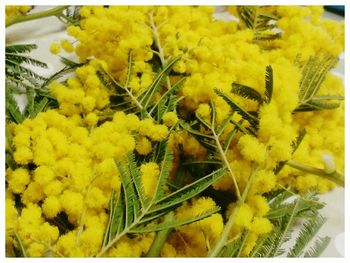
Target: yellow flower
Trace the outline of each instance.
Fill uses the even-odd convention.
[[[42,210],[45,216],[50,219],[55,217],[61,210],[61,204],[59,200],[56,196],[48,196],[44,201],[44,202],[42,206]]]
[[[56,55],[61,52],[61,47],[60,45],[56,43],[52,43],[50,47],[50,52],[55,55]]]
[[[252,220],[251,227],[252,231],[258,234],[264,234],[268,233],[272,230],[273,226],[271,222],[268,219],[260,217],[254,217],[253,222]]]
[[[150,141],[145,137],[141,137],[138,141],[135,148],[138,153],[142,155],[146,155],[150,153],[152,150],[152,145]]]
[[[29,173],[27,169],[19,168],[12,172],[8,181],[8,185],[11,190],[15,193],[22,193],[30,181],[30,177]]]
[[[145,193],[147,196],[152,197],[154,192],[156,189],[159,173],[160,173],[158,164],[157,164],[153,162],[149,162],[151,163],[146,163],[141,165],[140,169],[142,174],[141,178]]]
[[[258,163],[262,163],[265,161],[266,153],[266,149],[265,145],[259,142],[258,139],[250,135],[243,135],[239,140],[237,146],[244,158],[251,161],[254,161]]]
[[[163,119],[164,124],[169,127],[176,125],[177,121],[178,123],[178,118],[175,112],[168,112],[164,114],[162,119]]]
[[[72,43],[65,39],[63,39],[62,41],[61,39],[60,45],[62,46],[63,50],[69,53],[70,53],[74,51],[74,47],[73,47]]]

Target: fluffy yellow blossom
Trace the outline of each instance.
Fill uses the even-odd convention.
[[[145,137],[141,137],[137,142],[136,147],[137,148],[135,148],[138,153],[142,155],[146,155],[150,153],[152,150],[152,145],[150,141]]]
[[[75,192],[69,190],[65,190],[62,195],[59,197],[60,203],[64,211],[68,214],[69,218],[72,223],[77,223],[79,219],[84,207],[84,203],[83,196],[81,193]]]
[[[265,193],[270,191],[273,190],[276,185],[277,179],[276,180],[276,176],[272,171],[262,170],[258,170],[253,180],[251,191],[253,193]]]
[[[241,226],[250,229],[251,227],[251,222],[253,218],[253,212],[249,205],[245,204],[243,204],[239,209],[236,216],[236,220],[235,222],[237,226]]]
[[[61,39],[60,45],[62,46],[63,50],[69,53],[73,52],[74,50],[74,48],[71,42],[68,41],[70,40],[63,39],[62,41]]]
[[[48,196],[44,201],[42,208],[43,214],[48,218],[53,218],[61,211],[62,207],[59,199],[55,196]]]
[[[53,171],[50,167],[46,166],[40,166],[34,170],[34,181],[38,183],[39,185],[44,186],[54,179],[55,175]]]
[[[50,52],[55,55],[56,55],[61,52],[61,46],[59,44],[55,43],[51,44],[50,48]]]
[[[34,6],[22,5],[18,6],[12,5],[6,5],[5,8],[6,19],[7,19],[14,16],[19,15],[24,15],[30,11],[33,7]]]
[[[149,119],[145,119],[140,122],[139,134],[142,135],[149,137],[151,140],[156,141],[161,141],[165,139],[167,137],[168,133],[168,129],[165,125],[155,124],[154,125],[153,121]]]
[[[30,244],[28,248],[27,247],[27,252],[30,257],[41,257],[45,251],[46,249],[44,244],[38,243],[35,242],[35,243]]]
[[[87,126],[96,126],[96,125],[98,121],[98,116],[94,113],[90,112],[92,113],[87,114],[85,118],[85,122],[89,125]]]
[[[147,195],[151,197],[153,194],[157,185],[156,185],[160,171],[159,172],[159,167],[156,163],[152,162],[148,163],[142,164],[140,169],[142,174],[141,178],[145,193]]]
[[[8,181],[9,188],[15,193],[22,193],[27,185],[30,181],[30,177],[29,173],[27,169],[19,168],[12,172]]]
[[[190,257],[197,256],[204,256],[207,252],[207,241],[211,244],[215,244],[224,228],[222,216],[220,214],[216,213],[207,218],[201,220],[178,228],[177,233],[175,233],[170,237],[167,249],[164,249],[162,253],[166,253],[166,256],[171,256],[167,253],[173,253],[171,247],[176,247],[176,256],[185,256]],[[190,203],[186,203],[176,210],[176,217],[182,219],[190,218],[206,211],[216,206],[215,202],[210,197],[193,198]],[[183,244],[182,240],[186,240],[186,244]]]
[[[268,212],[270,208],[268,202],[266,198],[260,195],[253,195],[248,197],[247,204],[253,209],[254,213],[254,215],[259,216],[263,216]]]
[[[27,187],[23,193],[22,192],[21,201],[25,204],[32,203],[36,203],[44,199],[45,197],[44,193],[43,192],[42,186],[36,182],[31,182]]]
[[[167,112],[169,113],[165,113],[162,119],[163,119],[164,124],[169,127],[173,126],[178,122],[178,118],[175,112]]]
[[[23,146],[16,148],[14,155],[14,159],[17,163],[22,164],[27,164],[31,161],[33,160],[33,153],[31,149],[28,147]]]
[[[244,158],[248,159],[246,160],[254,161],[258,163],[262,163],[265,161],[266,155],[266,149],[265,145],[258,141],[258,139],[252,136],[248,135],[243,135],[239,140],[237,146],[239,149]]]
[[[14,200],[12,200],[8,198],[6,198],[5,204],[6,204],[5,208],[6,214],[6,220],[5,218],[6,226],[6,230],[12,230],[17,227],[16,226],[18,214],[17,209],[16,209]]]

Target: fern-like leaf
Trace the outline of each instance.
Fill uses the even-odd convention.
[[[316,216],[315,218],[311,218],[305,223],[303,225],[299,233],[299,235],[295,242],[295,244],[290,250],[287,256],[288,257],[300,257],[302,254],[304,249],[315,236],[319,230],[325,222],[325,218],[321,216]]]
[[[215,213],[219,212],[220,211],[220,207],[215,207],[210,209],[209,209],[193,217],[186,219],[176,219],[169,222],[164,222],[157,225],[140,226],[135,228],[136,229],[131,230],[131,233],[138,233],[153,232],[160,231],[171,228],[174,228],[188,224],[201,220],[210,216]]]
[[[154,208],[149,211],[154,212],[164,210],[179,204],[197,195],[201,192],[207,188],[224,175],[224,169],[218,169],[210,174],[188,185],[187,185],[171,194],[164,197],[158,200],[155,204]]]
[[[128,154],[125,162],[115,161],[121,178],[122,186],[122,190],[118,195],[113,192],[111,198],[109,209],[110,215],[108,224],[105,233],[102,247],[98,256],[101,256],[122,237],[128,233],[137,232],[146,232],[165,229],[190,223],[201,219],[208,216],[218,211],[216,209],[208,211],[201,215],[181,221],[171,221],[160,224],[158,228],[151,230],[146,224],[155,220],[158,220],[173,210],[183,202],[197,195],[223,176],[222,170],[218,170],[180,189],[173,193],[165,193],[163,187],[170,172],[170,168],[172,161],[172,155],[169,149],[165,151],[160,151],[158,158],[162,160],[160,165],[161,169],[154,195],[151,200],[141,201],[144,197],[143,196],[139,169],[132,153]]]
[[[272,98],[273,90],[273,71],[271,66],[269,64],[266,68],[265,79],[265,91],[264,96],[265,94],[264,102],[269,104]]]
[[[267,13],[263,11],[263,7],[257,6],[237,6],[237,10],[239,17],[244,23],[246,27],[252,29],[254,33],[254,40],[272,40],[277,39],[281,37],[281,33],[276,31],[277,27],[276,26],[276,21],[279,19],[275,15]]]
[[[231,92],[235,94],[239,95],[244,98],[250,99],[256,101],[260,103],[262,102],[262,97],[260,93],[254,89],[248,86],[236,83],[232,83],[232,88]]]
[[[315,111],[327,109],[336,109],[340,104],[335,100],[343,100],[343,97],[339,96],[333,96],[329,95],[323,96],[318,96],[317,94],[319,91],[326,76],[332,68],[334,68],[338,60],[338,59],[330,55],[331,56],[326,56],[322,59],[315,57],[310,57],[305,65],[302,70],[302,77],[299,84],[299,104],[293,112],[308,111]]]
[[[315,242],[314,246],[309,249],[304,255],[304,257],[319,257],[322,253],[327,247],[329,244],[331,240],[331,238],[329,237],[321,237],[323,238],[318,238]]]
[[[35,44],[18,44],[14,45],[9,45],[5,47],[5,52],[8,53],[14,54],[27,53],[37,48],[37,45]]]
[[[257,127],[258,123],[258,118],[246,111],[240,106],[235,102],[227,95],[221,91],[217,89],[215,89],[215,92],[226,101],[233,111],[238,113],[238,114],[242,116],[242,118],[249,122],[253,127]]]

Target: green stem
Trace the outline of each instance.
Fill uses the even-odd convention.
[[[331,173],[326,173],[325,170],[317,168],[307,165],[300,163],[294,160],[288,160],[286,164],[294,168],[304,172],[314,174],[329,180],[335,183],[340,186],[344,187],[344,178],[341,174],[336,171],[335,171]]]
[[[31,14],[25,15],[18,15],[7,19],[6,23],[6,27],[8,27],[15,24],[28,21],[33,20],[54,16],[59,17],[63,15],[62,12],[70,6],[60,6],[58,7],[47,10]]]
[[[232,170],[229,162],[219,140],[219,138],[217,134],[216,133],[214,128],[211,128],[212,132],[214,138],[220,154],[221,158],[229,172],[233,181],[237,196],[238,200],[242,200],[242,196],[241,196],[237,181],[235,177],[234,173]]]
[[[253,168],[253,171],[252,171],[246,186],[243,193],[241,197],[238,201],[231,214],[227,223],[226,224],[220,239],[216,244],[212,251],[209,252],[208,256],[211,257],[217,257],[221,251],[223,247],[227,244],[227,240],[230,232],[236,220],[236,217],[239,210],[244,203],[247,197],[249,191],[251,187],[253,180],[255,177],[257,170],[257,168]]]
[[[172,232],[173,228],[167,228],[169,229],[165,229],[158,232],[147,254],[147,257],[158,257],[170,233]],[[165,222],[169,222],[173,220],[174,218],[174,212],[171,212],[165,216],[164,221]]]
[[[161,61],[162,66],[164,67],[166,62],[165,60],[164,51],[161,45],[159,35],[158,29],[154,22],[152,13],[150,13],[150,22],[152,30],[153,36],[154,41],[156,46],[158,50],[157,54]],[[170,80],[168,75],[166,78],[167,86],[168,90],[172,89],[171,88],[171,85]]]

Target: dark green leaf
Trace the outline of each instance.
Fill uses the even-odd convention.
[[[258,119],[254,116],[246,111],[240,106],[236,103],[227,95],[221,91],[216,89],[215,92],[220,96],[228,103],[232,110],[242,116],[242,118],[249,122],[253,127],[256,127],[258,123]]]
[[[218,169],[210,174],[192,183],[161,199],[157,201],[155,207],[149,211],[151,212],[160,211],[167,208],[175,206],[197,195],[223,176],[224,174],[224,169]]]
[[[262,98],[259,92],[252,88],[251,87],[236,83],[232,83],[232,88],[231,92],[235,94],[239,95],[242,97],[256,101],[260,103],[262,102]]]
[[[213,208],[208,210],[193,217],[186,219],[176,219],[169,222],[164,222],[157,225],[141,226],[134,229],[130,232],[136,233],[153,232],[164,230],[166,229],[179,227],[188,224],[195,222],[208,217],[215,213],[219,212],[220,211],[220,207],[215,207]]]
[[[271,66],[269,64],[266,68],[265,79],[265,91],[264,95],[265,95],[264,101],[269,104],[272,98],[273,90],[273,71]]]

